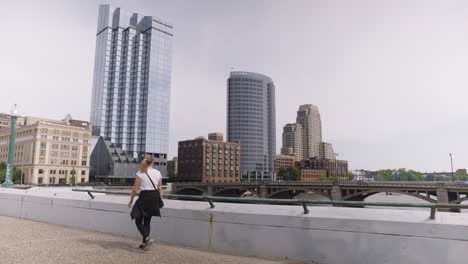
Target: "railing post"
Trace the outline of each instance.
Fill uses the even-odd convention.
[[[91,191],[86,192],[88,193],[88,195],[92,198],[90,199],[94,199],[95,198],[93,194],[92,195]]]
[[[210,198],[206,198],[206,199],[210,205],[211,208],[215,208],[215,206],[211,199]]]
[[[304,212],[304,214],[308,214],[309,212],[308,207],[307,209],[307,204],[306,203],[302,203],[303,208]]]
[[[430,219],[434,220],[435,218],[435,216],[437,208],[435,206],[435,205],[431,207],[430,215]]]

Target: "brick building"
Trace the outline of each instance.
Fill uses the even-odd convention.
[[[327,175],[327,171],[326,170],[310,169],[301,169],[301,181],[305,182],[310,181],[319,181],[321,176],[325,176]]]
[[[278,172],[280,168],[293,168],[295,164],[295,158],[294,156],[284,155],[276,155],[275,158],[275,168],[276,172]]]
[[[178,147],[178,168],[176,180],[181,181],[208,182],[240,182],[240,144],[233,142],[224,142],[222,133],[212,133],[207,140],[203,136],[192,140],[180,141]]]
[[[328,179],[332,179],[336,177],[341,180],[348,180],[348,161],[343,160],[325,159],[319,159],[311,158],[311,159],[299,161],[295,162],[296,167],[300,168],[301,170],[305,169],[320,170],[326,170],[326,175]]]

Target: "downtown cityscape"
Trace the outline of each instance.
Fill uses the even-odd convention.
[[[462,38],[459,24],[468,26],[468,7],[458,1],[446,5],[418,0],[368,3],[360,0],[330,2],[232,1],[137,1],[133,3],[122,1],[58,2],[51,0],[42,4],[28,3],[38,10],[31,18],[37,20],[43,32],[37,43],[44,53],[35,53],[45,68],[35,66],[35,56],[13,58],[5,53],[5,64],[25,65],[15,88],[6,73],[3,79],[0,115],[0,226],[31,226],[30,233],[41,229],[45,240],[30,240],[34,243],[57,240],[55,229],[71,237],[86,237],[87,241],[73,239],[72,244],[80,253],[74,257],[67,256],[64,263],[124,263],[126,258],[148,263],[161,261],[158,250],[166,251],[163,263],[460,263],[465,259],[468,189],[467,154],[464,140],[467,111],[462,100],[466,94],[463,69],[467,67],[468,49],[461,55],[457,40],[468,45],[468,37]],[[19,249],[14,242],[32,234],[10,234],[0,242],[8,245],[10,252],[0,253],[0,263],[57,263],[62,257],[42,258],[28,248],[17,262],[13,261]],[[154,191],[159,200],[156,212],[148,213],[147,191]],[[46,43],[47,33],[74,44],[58,48]],[[64,20],[62,26],[48,19],[46,10]],[[4,4],[5,8],[22,9],[26,3]],[[412,4],[417,7],[419,21],[412,20]],[[442,70],[449,57],[455,62],[449,70]],[[73,228],[89,233],[72,235]],[[135,238],[143,241],[137,248],[133,245]],[[423,39],[428,46],[417,50]],[[430,35],[434,28],[442,37]],[[116,242],[120,235],[127,242]],[[392,253],[385,249],[394,244]],[[36,81],[39,87],[28,87]]]

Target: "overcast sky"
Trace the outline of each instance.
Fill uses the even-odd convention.
[[[468,1],[410,0],[323,0],[260,1],[256,0],[185,0],[110,1],[76,0],[6,1],[0,3],[0,112],[8,112],[14,103],[20,104],[20,114],[60,119],[69,113],[76,119],[89,120],[98,8],[99,4],[108,3],[136,12],[170,21],[174,26],[170,145],[170,157],[177,155],[177,142],[214,132],[226,132],[226,80],[231,69],[256,72],[271,76],[276,86],[277,153],[281,151],[282,126],[294,122],[299,104],[316,104],[321,112],[324,141],[332,143],[340,159],[349,160],[351,169],[410,168],[425,171],[450,170],[449,152],[454,154],[454,168],[468,168],[468,108],[466,104],[468,97]]]

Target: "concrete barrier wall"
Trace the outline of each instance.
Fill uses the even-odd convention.
[[[227,252],[245,255],[281,259],[288,259],[338,264],[343,263],[407,263],[465,263],[468,258],[468,214],[438,213],[436,220],[430,220],[428,211],[351,208],[311,207],[309,215],[304,215],[301,206],[283,206],[216,203],[216,208],[211,209],[208,203],[169,200],[165,200],[166,206],[162,211],[163,217],[152,220],[152,237],[163,243],[201,248],[221,252]],[[137,230],[129,216],[128,197],[114,196],[98,196],[92,201],[86,193],[74,193],[68,190],[32,190],[28,191],[5,189],[0,189],[0,215],[15,217],[85,229],[139,238]]]

